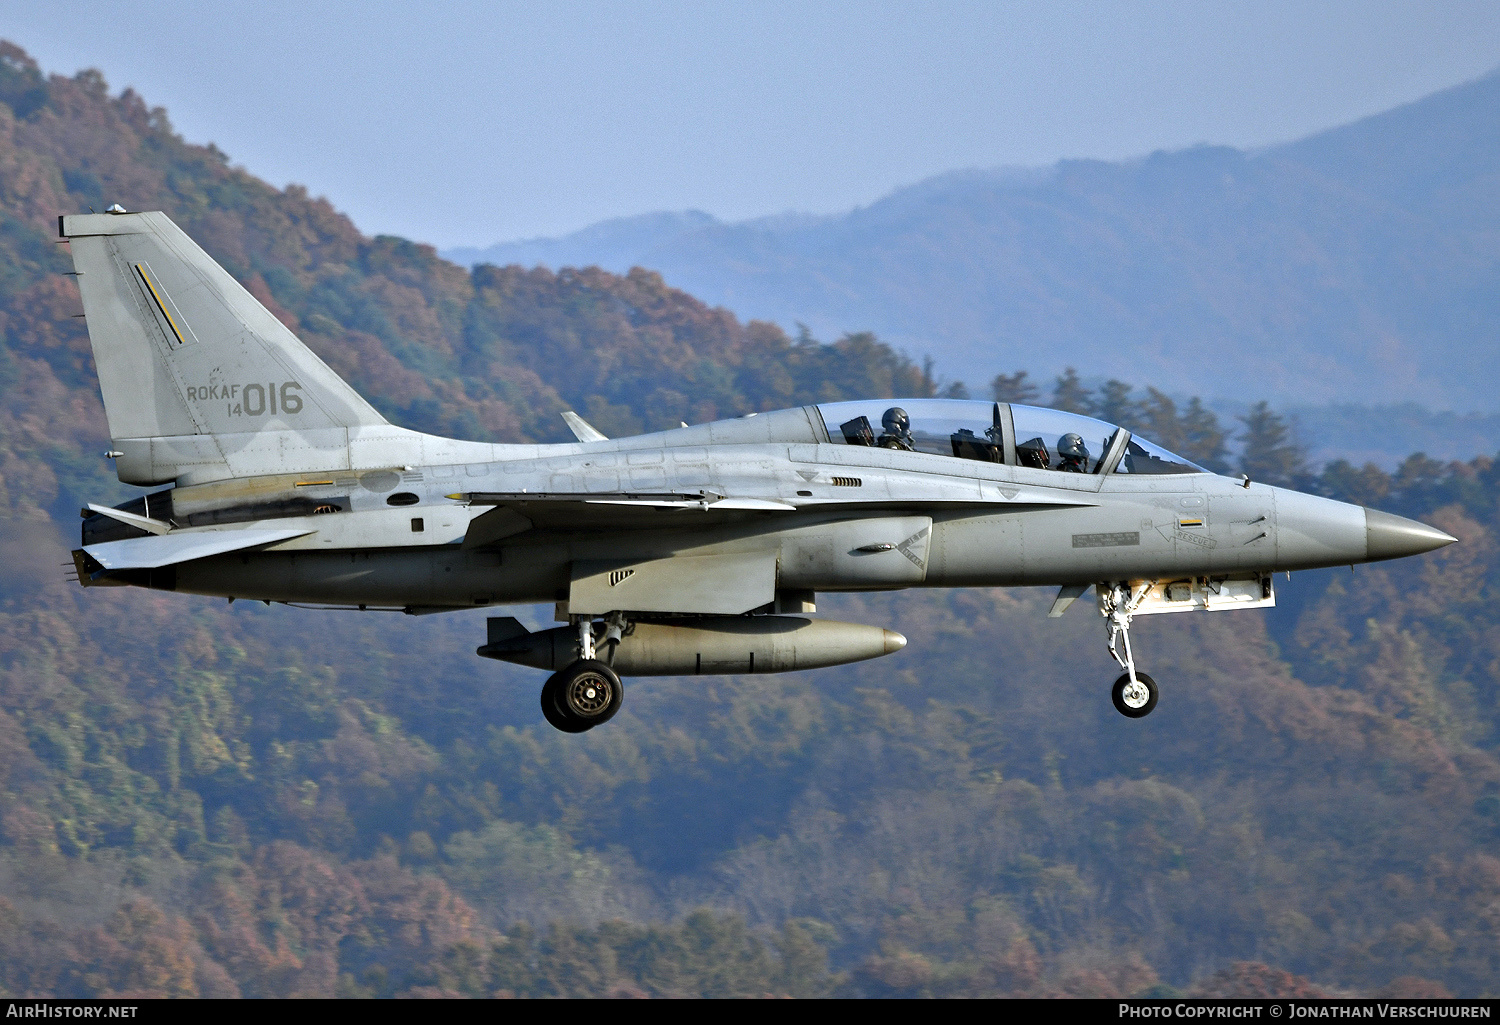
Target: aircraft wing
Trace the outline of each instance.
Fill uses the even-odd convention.
[[[450,499],[465,501],[472,505],[512,506],[518,504],[541,503],[551,505],[573,503],[585,505],[714,511],[746,510],[751,511],[794,511],[797,507],[781,501],[752,498],[733,498],[711,492],[695,493],[612,493],[474,492],[448,495]]]
[[[1096,496],[1053,493],[1043,493],[1034,488],[994,487],[985,482],[986,487],[981,495],[950,497],[917,496],[903,501],[844,499],[834,502],[805,501],[796,505],[776,499],[732,497],[713,492],[613,493],[486,492],[447,494],[449,499],[481,506],[486,505],[518,509],[524,506],[535,510],[558,509],[571,505],[581,507],[621,507],[643,509],[715,512],[742,511],[780,512],[806,511],[831,505],[877,507],[890,504],[903,505],[968,506],[1005,508],[1092,507],[1100,504]]]
[[[479,548],[535,528],[596,526],[623,529],[661,525],[661,514],[719,514],[733,512],[792,512],[796,506],[773,500],[749,498],[732,498],[712,493],[554,493],[525,492],[509,493],[478,492],[449,495],[450,499],[466,501],[471,505],[495,507],[471,521],[462,546],[467,549]]]
[[[874,515],[888,515],[888,507],[973,507],[998,511],[1096,506],[1096,495],[1044,494],[1033,488],[1005,487],[970,497],[941,498],[899,502],[873,501],[807,502],[797,505],[773,499],[732,497],[713,492],[609,493],[493,492],[454,493],[445,497],[473,505],[495,507],[470,522],[463,544],[464,549],[480,548],[533,529],[546,530],[590,527],[614,529],[648,528],[666,525],[663,515],[674,516],[673,523],[687,525],[678,516],[691,517],[696,523],[734,513],[779,513],[853,507]]]
[[[180,532],[85,545],[83,550],[106,570],[139,569],[153,569],[249,548],[258,547],[314,533],[309,529],[287,528]]]

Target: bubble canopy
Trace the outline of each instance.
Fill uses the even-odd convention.
[[[890,448],[958,458],[1064,472],[1151,475],[1209,473],[1206,469],[1124,429],[1091,417],[1048,408],[982,401],[926,398],[851,401],[819,404],[817,408],[834,444]]]

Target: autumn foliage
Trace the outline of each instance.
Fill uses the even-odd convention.
[[[1496,612],[1499,469],[1488,457],[1447,465],[1414,455],[1394,475],[1373,467],[1306,467],[1266,406],[1245,419],[1275,458],[1256,471],[1428,520],[1464,542],[1419,560],[1294,577],[1271,613],[1151,617],[1137,646],[1165,693],[1151,718],[1126,722],[1109,707],[1101,627],[1086,607],[1048,621],[1049,594],[981,590],[819,598],[823,614],[900,628],[912,642],[899,656],[815,674],[631,681],[624,711],[603,731],[563,737],[540,722],[536,672],[475,659],[483,614],[414,618],[225,605],[163,592],[78,588],[62,580],[81,502],[130,498],[98,455],[108,440],[64,247],[53,242],[57,214],[111,204],[166,211],[391,418],[407,427],[491,440],[560,440],[567,407],[614,435],[826,399],[943,391],[920,366],[865,334],[826,344],[704,306],[646,270],[458,268],[405,239],[364,237],[325,201],[259,181],[215,149],[187,144],[135,93],[111,94],[98,72],[45,79],[22,51],[0,45],[0,687],[0,988],[10,995],[413,996],[1111,996],[1138,993],[1480,995],[1500,976],[1500,613]],[[1232,465],[1231,433],[1201,406],[1120,384],[1092,391],[1059,380],[1060,403],[1113,412],[1198,457]],[[993,384],[1011,398],[1031,387],[1019,373]]]

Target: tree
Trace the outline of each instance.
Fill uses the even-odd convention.
[[[1372,463],[1367,463],[1361,468],[1355,468],[1348,460],[1338,459],[1326,465],[1320,478],[1319,492],[1330,497],[1364,506],[1379,506],[1391,491],[1392,483],[1391,476]]]
[[[1228,473],[1230,469],[1227,459],[1227,436],[1214,413],[1203,405],[1200,399],[1195,396],[1190,401],[1181,419],[1182,448],[1174,450],[1211,470],[1221,473]]]
[[[1428,457],[1424,452],[1418,452],[1406,458],[1397,469],[1393,482],[1394,489],[1400,492],[1407,506],[1420,507],[1438,504],[1434,501],[1440,492],[1440,483],[1445,476],[1446,464]]]
[[[1307,467],[1303,450],[1295,441],[1291,427],[1286,420],[1271,410],[1266,400],[1253,405],[1248,414],[1239,418],[1245,425],[1240,465],[1242,471],[1254,481],[1282,487],[1290,487],[1307,475]]]
[[[1129,428],[1138,423],[1141,416],[1141,405],[1130,398],[1132,386],[1111,378],[1098,392],[1098,398],[1093,408],[1093,415],[1108,422]]]
[[[729,317],[642,273],[481,268],[468,276],[407,243],[366,239],[326,204],[258,183],[213,150],[188,147],[136,99],[109,99],[98,76],[45,77],[0,43],[0,162],[9,191],[0,188],[0,510],[0,561],[10,570],[0,590],[0,859],[15,906],[0,898],[0,987],[9,997],[139,993],[222,995],[816,995],[849,991],[954,996],[1146,993],[1162,997],[1244,957],[1266,960],[1206,981],[1204,992],[1307,995],[1299,975],[1407,998],[1490,991],[1499,972],[1493,910],[1500,905],[1500,607],[1495,602],[1500,464],[1411,458],[1396,476],[1342,465],[1324,472],[1326,490],[1432,522],[1465,541],[1430,557],[1296,578],[1295,591],[1277,614],[1156,631],[1156,659],[1193,675],[1150,744],[1096,726],[1097,628],[1074,616],[1036,632],[1049,595],[984,589],[844,597],[852,616],[910,622],[920,638],[900,660],[872,660],[812,683],[803,674],[659,681],[593,745],[567,742],[538,719],[533,674],[502,665],[474,675],[471,624],[348,615],[304,617],[122,589],[79,594],[23,567],[23,556],[50,556],[79,502],[119,487],[91,452],[109,443],[68,264],[51,239],[56,213],[119,198],[193,221],[249,289],[272,300],[392,415],[425,408],[430,425],[475,421],[490,440],[559,437],[558,408],[588,409],[591,395],[647,428],[823,400],[923,394],[922,366],[865,333],[829,343]],[[1141,431],[1210,466],[1223,459],[1226,429],[1197,399],[1179,406],[1145,391]],[[1088,411],[1092,397],[1069,369],[1060,406]],[[829,947],[853,970],[847,982],[827,970]],[[1179,514],[1176,496],[1160,495],[1162,521]],[[680,918],[699,896],[715,909]]]
[[[1075,369],[1068,366],[1062,375],[1057,378],[1051,404],[1053,408],[1083,414],[1090,414],[1093,410],[1087,389],[1083,387]]]
[[[1176,404],[1169,396],[1153,387],[1147,387],[1147,397],[1139,406],[1139,425],[1142,433],[1151,440],[1175,452],[1179,452],[1184,448],[1185,434],[1182,421],[1178,414]]]
[[[1005,403],[1035,404],[1040,394],[1036,385],[1029,380],[1027,371],[1022,370],[1012,374],[999,374],[991,381],[991,391],[995,401]]]

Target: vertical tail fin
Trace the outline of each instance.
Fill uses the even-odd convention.
[[[351,429],[387,426],[383,417],[161,212],[68,215],[60,219],[60,234],[69,238],[121,480],[144,485],[183,477],[206,478],[343,466],[347,463]]]

